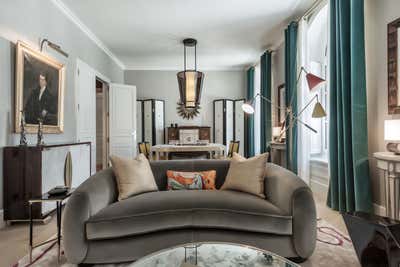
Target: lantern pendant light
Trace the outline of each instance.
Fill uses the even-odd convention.
[[[181,104],[185,106],[185,108],[195,108],[199,106],[200,102],[201,92],[204,75],[202,72],[197,71],[197,55],[196,50],[197,40],[190,38],[183,40],[184,48],[184,71],[177,73],[177,77],[179,86]],[[187,69],[186,58],[186,51],[187,47],[194,47],[195,56],[194,69]]]

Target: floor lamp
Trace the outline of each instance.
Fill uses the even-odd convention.
[[[316,133],[318,132],[308,124],[299,119],[300,115],[316,100],[313,110],[312,115],[313,118],[322,118],[327,116],[325,110],[319,101],[318,95],[315,95],[297,114],[292,110],[293,94],[289,106],[285,107],[282,107],[276,104],[271,100],[258,93],[251,99],[242,105],[242,109],[245,113],[249,114],[253,114],[255,111],[255,100],[259,97],[264,101],[269,103],[277,108],[281,110],[285,110],[285,120],[283,125],[286,125],[286,121],[288,121],[287,127],[281,133],[281,137],[284,133],[290,129],[292,129],[295,123],[298,122],[303,125],[310,130]],[[296,84],[297,85],[303,71],[306,75],[306,80],[310,91],[325,81],[324,79],[311,73],[306,71],[305,67],[301,67],[301,69],[297,79]],[[290,144],[292,143],[290,140]]]

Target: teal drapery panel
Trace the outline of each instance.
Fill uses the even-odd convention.
[[[261,140],[260,144],[262,154],[270,151],[270,143],[272,139],[272,125],[271,116],[272,112],[271,107],[271,103],[268,102],[261,99],[261,135],[260,133]],[[271,82],[272,77],[271,72],[271,51],[267,51],[261,56],[260,65],[261,76],[260,91],[261,95],[267,99],[271,99],[271,88],[272,80]]]
[[[348,211],[371,211],[372,206],[368,159],[367,113],[366,96],[364,24],[364,0],[330,0],[330,88],[329,137],[330,183],[327,204],[332,208],[343,212]]]
[[[246,128],[246,136],[245,140],[246,140],[245,146],[246,154],[247,157],[251,157],[254,156],[254,117],[250,114],[245,114]],[[247,74],[247,88],[246,95],[247,101],[251,100],[254,96],[254,67],[252,67],[248,69]]]
[[[297,38],[298,26],[297,22],[291,22],[285,31],[285,75],[286,97],[286,106],[291,107],[293,111],[297,111],[297,80],[296,82],[297,74]],[[297,126],[295,123],[292,128],[286,131],[286,158],[287,168],[297,174]],[[287,118],[286,123],[286,127],[289,128],[289,121]]]

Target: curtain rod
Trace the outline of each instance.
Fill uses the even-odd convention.
[[[305,18],[306,18],[312,14],[316,9],[318,9],[321,4],[322,3],[327,1],[325,0],[316,0],[311,7],[307,10],[306,11],[301,17],[296,20],[296,22],[298,22]]]

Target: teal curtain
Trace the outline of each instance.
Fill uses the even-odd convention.
[[[291,107],[293,111],[297,111],[297,80],[296,82],[297,74],[297,38],[298,26],[297,22],[291,22],[285,31],[285,75],[286,97],[286,106]],[[286,158],[287,168],[293,172],[297,174],[297,126],[295,123],[290,129],[286,131]],[[286,123],[286,127],[289,128],[289,121],[287,118]]]
[[[245,114],[246,129],[245,136],[246,143],[245,144],[246,156],[249,157],[255,156],[254,155],[254,116],[251,114]],[[252,67],[248,69],[247,74],[247,90],[246,95],[247,101],[250,101],[254,96],[254,67]]]
[[[329,207],[342,212],[351,211],[363,211],[370,212],[372,207],[370,179],[369,175],[368,154],[367,119],[365,63],[364,22],[364,0],[330,0],[330,78],[329,139],[330,183],[327,203]]]
[[[268,102],[261,99],[261,135],[260,133],[261,140],[260,145],[261,143],[261,153],[270,152],[270,143],[272,139],[272,130],[271,111],[272,113],[271,107],[271,103]],[[271,76],[272,78],[271,71],[271,51],[267,51],[261,56],[260,65],[261,76],[260,91],[261,95],[267,99],[271,99],[271,83],[272,85]]]

